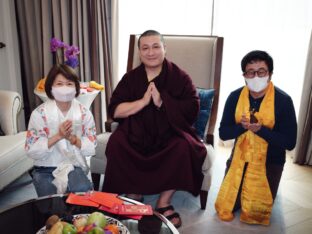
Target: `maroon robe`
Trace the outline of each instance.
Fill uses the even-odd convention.
[[[198,195],[202,184],[203,176],[201,168],[206,156],[206,148],[196,135],[195,131],[192,126],[197,117],[199,109],[199,99],[190,77],[173,63],[165,59],[162,70],[159,76],[152,80],[160,93],[163,104],[159,110],[152,101],[139,112],[124,119],[114,119],[119,122],[118,128],[112,134],[108,142],[106,150],[107,162],[103,190],[109,192],[124,194],[156,194],[170,189],[189,191],[194,195]],[[125,74],[113,92],[109,108],[109,115],[113,116],[116,107],[121,103],[134,101],[142,98],[149,84],[143,63],[140,66]]]

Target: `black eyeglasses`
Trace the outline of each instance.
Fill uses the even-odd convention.
[[[259,77],[264,77],[268,74],[268,70],[264,69],[260,68],[262,69],[260,69],[256,71],[252,70],[249,70],[243,73],[244,77],[249,78],[254,78],[257,73],[258,78]]]

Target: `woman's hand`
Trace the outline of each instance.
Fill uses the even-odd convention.
[[[53,136],[52,137],[48,139],[48,148],[49,148],[55,144],[60,140],[64,139],[64,138],[68,140],[68,139],[71,135],[72,131],[72,122],[71,120],[67,120],[60,124],[58,133]]]
[[[76,145],[77,141],[78,141],[78,137],[76,135],[72,135],[72,134],[68,137],[65,138],[73,145]]]
[[[60,124],[59,129],[59,134],[62,139],[65,138],[69,138],[72,132],[72,122],[71,120],[68,120],[64,121],[64,122]]]
[[[162,104],[162,100],[159,92],[154,82],[151,82],[149,86],[150,88],[151,86],[151,93],[154,105],[158,107],[159,108],[160,108]]]

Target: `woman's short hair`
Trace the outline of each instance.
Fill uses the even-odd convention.
[[[47,76],[45,83],[45,90],[46,94],[50,99],[54,99],[54,98],[51,91],[52,90],[52,86],[57,75],[61,74],[62,75],[68,80],[75,82],[76,92],[75,98],[76,97],[79,95],[80,91],[80,83],[77,75],[73,69],[67,65],[63,64],[56,64],[58,65],[54,65],[50,70]]]
[[[244,73],[247,65],[247,64],[256,62],[257,61],[264,61],[268,67],[269,73],[272,73],[273,71],[273,60],[272,58],[267,52],[259,50],[255,50],[246,54],[243,58],[241,62],[241,68]]]

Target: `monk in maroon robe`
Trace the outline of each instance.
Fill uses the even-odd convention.
[[[108,142],[106,150],[107,162],[104,185],[105,191],[121,194],[125,193],[130,197],[138,199],[145,194],[161,194],[155,207],[178,227],[181,225],[181,219],[170,204],[172,196],[176,190],[188,191],[197,197],[199,193],[203,179],[201,168],[207,153],[205,147],[196,135],[195,130],[192,126],[197,117],[199,109],[199,99],[191,79],[188,75],[176,65],[165,58],[165,45],[162,37],[157,31],[149,30],[142,34],[138,42],[140,57],[142,64],[138,67],[124,75],[114,91],[109,106],[109,113],[119,124],[118,128],[112,134]]]

